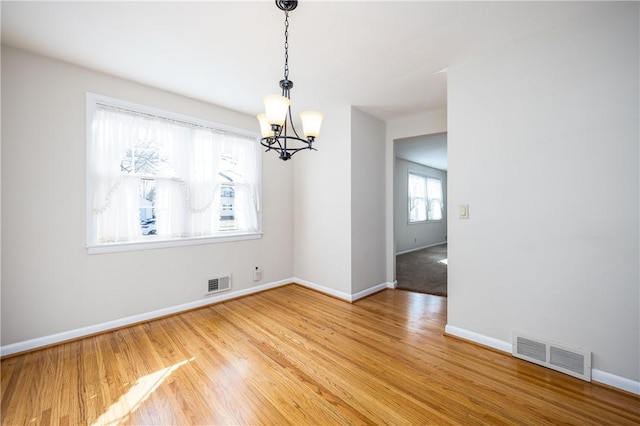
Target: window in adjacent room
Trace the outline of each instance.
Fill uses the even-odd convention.
[[[87,94],[88,114],[88,244],[90,252],[135,249],[156,246],[195,244],[259,237],[261,231],[260,204],[260,177],[261,157],[256,135],[193,118],[182,116],[96,95]]]
[[[444,208],[443,199],[442,183],[441,179],[435,177],[427,176],[413,172],[409,172],[408,177],[408,196],[409,218],[409,223],[433,221],[439,221],[443,219],[443,212]]]

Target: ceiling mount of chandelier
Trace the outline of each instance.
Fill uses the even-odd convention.
[[[285,54],[284,77],[279,83],[281,89],[281,95],[272,94],[264,96],[265,112],[257,116],[261,130],[261,144],[266,147],[266,151],[274,150],[279,153],[279,158],[286,161],[299,151],[308,149],[315,150],[312,145],[319,133],[323,115],[316,111],[306,111],[300,113],[304,137],[300,137],[293,123],[291,109],[290,91],[293,87],[293,82],[289,80],[288,53],[288,42],[289,12],[295,9],[298,4],[298,0],[275,0],[277,7],[285,13]]]

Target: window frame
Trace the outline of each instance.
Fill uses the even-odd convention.
[[[262,152],[259,142],[259,135],[255,132],[237,128],[193,117],[94,93],[86,92],[86,167],[85,175],[86,193],[86,209],[85,213],[86,227],[86,247],[88,254],[108,253],[210,244],[224,243],[262,238]],[[92,148],[92,124],[97,108],[97,103],[131,110],[144,114],[148,114],[195,125],[229,132],[255,138],[256,142],[257,162],[257,186],[256,191],[258,195],[257,220],[257,231],[243,231],[229,230],[219,231],[216,235],[161,239],[152,235],[145,236],[145,239],[127,242],[100,243],[96,242],[96,229],[92,206],[93,192],[93,184],[91,180]]]
[[[408,170],[406,183],[407,185],[407,224],[411,225],[443,222],[446,214],[444,188],[442,183],[443,179],[440,177],[431,175],[413,170]],[[441,219],[429,219],[428,207],[426,213],[426,220],[411,220],[411,205],[412,200],[409,189],[409,181],[411,174],[425,179],[426,203],[427,208],[431,198],[430,199],[428,192],[428,179],[436,180],[440,182],[440,186],[442,211],[442,215]]]

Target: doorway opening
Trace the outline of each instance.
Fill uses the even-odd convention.
[[[447,297],[447,217],[446,213],[447,193],[447,132],[394,140],[394,227],[396,274],[397,288]]]

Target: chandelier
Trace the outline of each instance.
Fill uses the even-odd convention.
[[[319,132],[323,117],[322,113],[315,111],[306,111],[300,113],[304,138],[300,137],[293,123],[291,109],[290,91],[293,87],[293,83],[289,78],[288,53],[288,42],[289,12],[297,8],[298,0],[275,0],[277,7],[285,13],[285,41],[284,46],[285,50],[284,77],[278,84],[282,90],[281,95],[272,94],[264,96],[265,112],[257,116],[260,124],[261,134],[261,145],[267,148],[266,152],[274,150],[279,154],[279,158],[286,161],[299,151],[307,149],[314,150],[313,143]]]

